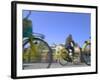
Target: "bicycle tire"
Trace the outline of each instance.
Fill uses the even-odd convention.
[[[70,62],[71,58],[70,60],[68,53],[64,53],[62,54],[61,54],[58,61],[60,65],[65,66],[69,63],[67,62]],[[66,50],[66,49],[65,48],[65,50]]]
[[[48,48],[49,52],[47,53],[48,59],[48,66],[47,64],[46,68],[50,68],[52,61],[52,50],[50,46],[49,47],[48,43],[43,40],[39,38],[33,38],[34,41],[40,41],[41,42]],[[27,39],[23,45],[23,49],[24,47],[28,42],[29,44],[29,39]]]
[[[91,56],[86,54],[82,53],[82,58],[85,64],[89,66],[91,65],[91,61],[88,62],[87,59],[91,60]]]
[[[63,66],[66,66],[68,63],[68,61],[61,58],[59,60],[59,64]]]

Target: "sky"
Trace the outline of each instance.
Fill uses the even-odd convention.
[[[47,42],[48,42],[49,45],[52,45],[53,43],[58,44],[65,43],[65,41],[69,34],[72,34],[72,36],[75,42],[79,44],[79,46],[82,46],[84,42],[84,41],[88,40],[91,34],[90,28],[91,24],[90,26],[91,22],[90,24],[91,18],[91,14],[89,13],[81,13],[65,12],[54,12],[48,11],[50,12],[44,11],[31,11],[31,14],[28,19],[31,20],[32,20],[32,28],[33,32],[37,33],[41,33],[41,34],[45,35],[45,39],[43,39]],[[28,10],[24,10],[23,13],[23,18],[25,18],[29,12]]]

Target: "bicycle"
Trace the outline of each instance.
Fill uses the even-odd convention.
[[[36,66],[36,67],[45,68],[50,68],[52,61],[52,51],[49,45],[46,41],[44,41],[45,36],[43,34],[37,33],[32,33],[32,24],[31,20],[28,19],[29,15],[27,17],[23,19],[23,68],[23,70],[25,66],[24,65],[25,64],[34,63],[34,66],[36,64],[40,64],[42,65]],[[42,64],[41,63],[44,63]]]
[[[65,46],[58,46],[58,50],[56,51],[57,59],[58,63],[59,63],[63,66],[67,65],[69,62],[70,62],[74,64],[78,64],[80,60],[80,48],[79,47],[74,45],[73,49],[74,47],[74,54],[72,50],[68,48],[66,50]]]
[[[67,48],[67,49],[63,46],[58,47],[58,50],[56,51],[57,61],[63,66],[65,66],[70,62],[74,64],[78,64],[81,63],[81,59],[82,57],[83,61],[86,65],[90,65],[91,61],[90,60],[91,55],[90,52],[90,47],[89,47],[87,46],[91,46],[90,45],[90,41],[86,41],[83,45],[81,49],[79,46],[75,45],[73,47],[74,51],[72,51],[72,50]],[[87,47],[89,48],[87,49]]]
[[[82,57],[84,63],[85,61],[85,64],[90,65],[91,65],[91,51],[90,53],[91,49],[91,45],[90,40],[86,40],[88,41],[85,41],[82,47],[82,55],[81,53]]]

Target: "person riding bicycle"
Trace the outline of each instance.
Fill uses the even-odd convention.
[[[72,35],[70,33],[66,40],[65,45],[65,47],[68,51],[68,53],[71,53],[69,52],[74,53],[74,47],[75,43],[73,39],[72,40]]]

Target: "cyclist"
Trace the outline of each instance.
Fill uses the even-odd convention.
[[[69,55],[73,55],[74,51],[74,47],[75,43],[73,39],[72,40],[72,35],[70,33],[66,40],[65,44],[65,48],[68,50]]]

